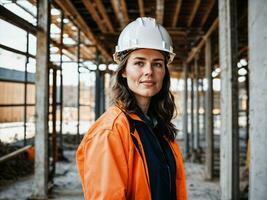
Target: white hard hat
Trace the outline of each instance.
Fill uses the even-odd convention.
[[[121,60],[121,56],[125,51],[143,48],[154,49],[162,51],[169,53],[168,63],[172,62],[175,55],[173,51],[172,41],[170,36],[164,27],[157,23],[154,18],[145,17],[141,17],[130,23],[124,28],[119,37],[117,46],[113,55],[115,62],[119,63]]]

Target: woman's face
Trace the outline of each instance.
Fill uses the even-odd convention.
[[[155,95],[161,90],[163,81],[165,74],[165,67],[164,56],[159,51],[151,49],[139,49],[130,53],[124,72],[122,74],[123,77],[127,79],[127,83],[129,88],[134,94],[137,100],[137,102],[142,104],[150,102],[151,97]]]

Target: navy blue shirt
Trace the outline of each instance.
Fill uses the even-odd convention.
[[[135,128],[136,128],[140,138],[143,146],[148,167],[152,200],[176,200],[176,181],[175,183],[176,175],[176,163],[171,149],[167,141],[163,137],[164,132],[165,132],[163,123],[158,120],[155,126],[152,121],[147,118],[142,114],[137,115],[145,122],[135,121]]]

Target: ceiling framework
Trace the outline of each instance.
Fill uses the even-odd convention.
[[[58,0],[53,1],[66,13],[67,13],[72,20],[80,29],[92,43],[92,45],[95,45],[99,50],[103,58],[103,60],[107,60],[105,61],[110,62],[112,61],[112,57],[111,55],[103,45],[103,44],[99,42],[99,39],[95,36],[90,27],[91,26],[88,26],[83,18],[78,11],[73,5],[73,3],[69,0],[62,1]]]
[[[200,71],[204,71],[204,58],[203,47],[208,37],[212,37],[214,41],[218,41],[218,0],[183,0],[155,0],[151,1],[145,0],[139,0],[135,2],[127,0],[68,0],[62,1],[58,0],[54,0],[55,5],[61,9],[82,32],[81,41],[82,41],[81,50],[84,59],[91,59],[95,57],[97,48],[102,57],[102,62],[109,63],[113,62],[112,57],[121,30],[130,22],[141,16],[153,17],[169,31],[173,41],[174,51],[177,55],[170,67],[172,74],[181,74],[182,68],[184,62],[192,66],[195,56],[199,56],[199,62],[201,67]],[[242,55],[247,55],[247,39],[245,36],[248,29],[243,27],[246,20],[247,13],[240,9],[239,18],[239,32],[241,33],[239,39],[239,48]],[[65,25],[64,30],[77,44],[76,32],[71,29],[71,26]],[[77,46],[73,45],[73,47],[69,46],[63,47],[71,53],[75,53]],[[214,64],[218,61],[218,50],[214,49]],[[56,20],[52,20],[59,28],[61,24]],[[57,39],[53,44],[58,45],[59,41]],[[244,7],[241,0],[239,7]],[[28,0],[33,2],[36,0]],[[95,48],[91,48],[92,44]],[[214,48],[218,48],[216,45]]]
[[[101,0],[94,0],[96,1],[90,0],[83,0],[83,3],[88,11],[91,15],[94,20],[97,24],[102,33],[106,33],[109,32],[113,33],[114,31],[113,27],[109,18],[106,12],[102,2]]]

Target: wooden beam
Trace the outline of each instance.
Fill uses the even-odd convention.
[[[157,0],[156,3],[156,19],[159,24],[163,24],[164,14],[164,0]]]
[[[96,4],[98,9],[102,16],[106,26],[107,26],[108,30],[108,31],[113,33],[115,32],[112,24],[106,12],[106,10],[101,0],[96,0]]]
[[[55,3],[65,12],[71,17],[74,22],[89,39],[94,45],[96,45],[99,50],[103,56],[104,59],[106,59],[106,61],[110,62],[113,60],[112,57],[105,47],[101,44],[90,28],[86,23],[82,17],[75,8],[70,0],[60,1],[62,0],[54,0]]]
[[[176,3],[175,11],[173,16],[172,27],[176,27],[177,22],[179,17],[180,9],[181,11],[182,0],[177,0]]]
[[[93,0],[83,0],[83,5],[84,3],[85,7],[91,15],[94,20],[97,24],[102,33],[110,32],[114,32],[113,26],[112,25],[106,12],[102,2],[101,0],[91,1]]]
[[[190,27],[195,17],[197,11],[199,7],[201,1],[199,0],[195,0],[193,7],[193,8],[189,17],[188,21],[187,26]]]
[[[129,19],[126,5],[125,0],[111,0],[111,3],[113,7],[115,14],[120,24],[121,28],[125,27],[129,22]]]
[[[190,52],[188,57],[186,61],[188,63],[192,62],[191,61],[199,50],[202,48],[205,43],[207,39],[218,26],[218,18],[216,18],[211,26],[204,36],[203,35],[202,39],[195,48],[192,48],[191,52]]]
[[[96,11],[96,6],[95,2],[92,2],[88,0],[84,0],[82,1],[84,5],[87,10],[91,15],[94,20],[98,26],[101,32],[105,33],[108,32],[107,28],[103,22],[101,18],[102,17],[98,15],[100,14]]]
[[[200,22],[201,27],[205,24],[209,15],[211,11],[214,6],[215,2],[215,0],[210,0],[208,3],[207,9],[204,14],[202,19],[201,20],[201,24]]]
[[[141,18],[142,17],[146,16],[145,15],[144,7],[144,3],[143,0],[138,0],[138,5]]]

